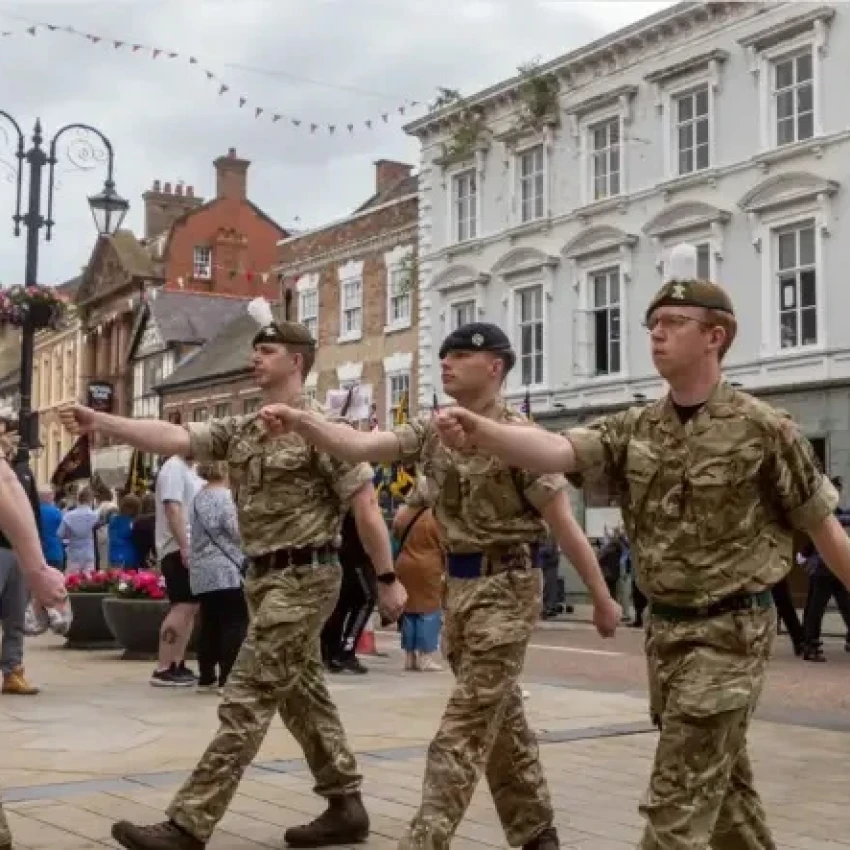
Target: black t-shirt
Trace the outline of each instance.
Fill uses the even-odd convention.
[[[353,513],[349,511],[344,518],[341,531],[341,544],[338,554],[343,571],[360,568],[372,569],[371,561],[361,542]]]
[[[704,406],[705,402],[694,405],[684,406],[673,402],[673,406],[680,420],[683,425],[692,419]]]

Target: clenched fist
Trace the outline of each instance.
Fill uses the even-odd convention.
[[[60,420],[65,428],[71,433],[75,435],[81,435],[90,433],[95,431],[96,413],[89,408],[81,405],[74,404],[61,408],[59,411]]]
[[[278,403],[264,406],[259,413],[260,418],[269,433],[273,435],[278,435],[295,431],[303,415],[303,410],[284,404]]]
[[[67,599],[64,576],[60,571],[45,564],[40,569],[23,571],[25,581],[36,602],[45,609],[56,608],[63,606]]]
[[[474,448],[478,429],[481,422],[485,420],[479,415],[460,407],[452,407],[434,414],[433,421],[441,441],[449,448],[460,449],[469,449]]]

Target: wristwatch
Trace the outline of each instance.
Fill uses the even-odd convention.
[[[393,585],[397,581],[397,577],[394,571],[390,571],[376,576],[377,581],[387,585]]]

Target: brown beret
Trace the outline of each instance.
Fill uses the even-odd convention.
[[[262,343],[274,343],[288,345],[315,347],[316,343],[307,327],[299,322],[284,321],[269,325],[259,330],[252,340],[252,347]]]
[[[707,281],[692,279],[694,280],[672,280],[662,286],[650,303],[645,315],[645,320],[649,319],[654,310],[662,306],[688,306],[699,307],[724,312],[734,316],[734,309],[729,295],[718,285]]]

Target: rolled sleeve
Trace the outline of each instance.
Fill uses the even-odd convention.
[[[399,443],[400,460],[403,464],[410,465],[420,462],[423,458],[426,442],[430,432],[430,423],[426,420],[417,420],[392,429]]]
[[[348,503],[364,485],[373,483],[375,473],[371,465],[365,462],[352,465],[339,461],[333,460],[332,464],[334,473],[333,482],[334,491],[343,503]]]
[[[772,474],[771,489],[775,494],[788,523],[795,529],[808,532],[814,530],[829,516],[833,514],[839,503],[839,497],[835,488],[819,467],[813,448],[790,417],[781,419],[775,435],[772,456]]]
[[[604,417],[588,425],[567,430],[562,434],[572,445],[575,458],[574,470],[568,477],[569,481],[577,487],[582,487],[586,478],[602,478],[610,481],[622,477],[627,448],[639,411],[630,410]]]
[[[560,492],[565,490],[567,486],[566,478],[562,475],[558,474],[535,475],[526,473],[524,483],[524,494],[530,503],[538,512],[542,512],[548,503]]]
[[[226,418],[213,420],[203,423],[190,423],[184,426],[189,434],[190,444],[190,457],[197,462],[222,461],[227,459],[230,442],[236,430],[239,421],[235,418]]]

